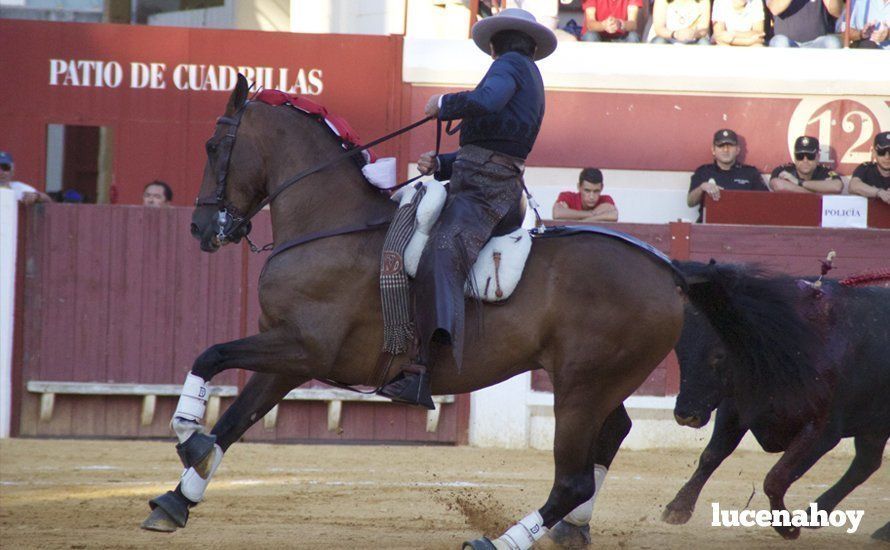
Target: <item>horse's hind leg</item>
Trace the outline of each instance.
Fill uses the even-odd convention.
[[[583,363],[565,366],[565,371],[576,374],[556,381],[554,395],[554,411],[556,426],[554,444],[555,468],[555,480],[547,502],[540,510],[532,512],[509,529],[493,543],[486,538],[464,543],[464,548],[505,548],[527,550],[552,527],[570,512],[594,496],[595,482],[592,474],[594,458],[592,451],[605,418],[621,404],[620,398],[610,402],[602,393],[603,380],[582,377],[590,374]]]
[[[585,547],[590,544],[589,524],[591,519],[595,501],[601,489],[609,468],[621,444],[631,429],[632,422],[623,404],[609,414],[602,426],[598,437],[593,447],[590,451],[593,458],[591,473],[594,479],[595,486],[593,496],[570,512],[552,528],[549,535],[552,540],[561,546],[570,548]]]

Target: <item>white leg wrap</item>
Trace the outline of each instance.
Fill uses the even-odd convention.
[[[595,490],[593,496],[587,501],[577,507],[564,518],[565,521],[576,526],[581,526],[589,524],[592,516],[593,507],[598,494],[602,487],[607,473],[607,469],[604,465],[595,464],[594,469]]]
[[[542,518],[538,511],[534,511],[509,529],[500,537],[494,541],[492,541],[495,547],[500,550],[527,550],[548,531],[544,526]]]
[[[202,378],[189,372],[184,383],[181,395],[174,416],[199,423],[203,418],[206,407],[206,402],[208,397],[206,383]]]
[[[206,479],[202,478],[192,466],[184,470],[180,479],[180,488],[183,495],[190,500],[194,502],[199,502],[203,499],[204,493],[213,475],[220,464],[224,453],[219,445],[214,445],[214,455],[212,467]]]

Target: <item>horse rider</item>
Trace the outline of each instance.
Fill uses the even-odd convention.
[[[437,180],[450,180],[447,202],[420,260],[415,280],[415,314],[419,344],[417,359],[380,390],[381,394],[399,402],[419,405],[433,409],[428,368],[432,344],[449,347],[459,369],[463,352],[464,318],[464,289],[468,275],[481,249],[498,226],[514,221],[513,229],[522,224],[521,203],[524,163],[534,144],[543,120],[545,103],[543,80],[535,62],[550,55],[557,47],[557,38],[550,29],[536,22],[532,13],[512,7],[476,23],[472,32],[474,43],[494,60],[481,82],[471,91],[431,96],[424,112],[445,122],[460,119],[460,149],[454,153],[436,155],[431,151],[419,156],[418,169],[425,175],[433,174]]]

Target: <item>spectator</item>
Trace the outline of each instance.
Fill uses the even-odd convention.
[[[16,200],[24,204],[52,202],[52,199],[46,194],[22,182],[13,180],[14,174],[14,161],[12,155],[5,151],[0,151],[0,188],[5,189],[11,189],[15,194]]]
[[[713,201],[720,201],[721,190],[768,191],[759,172],[755,167],[737,162],[740,151],[737,133],[730,129],[720,129],[714,135],[712,143],[712,154],[715,162],[698,167],[691,177],[690,188],[687,198],[687,204],[691,207],[698,205],[699,209],[698,223],[702,222],[703,206],[703,196],[706,192]]]
[[[774,191],[787,191],[785,192],[832,194],[841,193],[843,189],[843,183],[837,173],[818,163],[817,158],[820,149],[818,138],[807,136],[800,136],[795,140],[793,162],[775,168],[771,173],[770,186]]]
[[[159,180],[154,180],[145,186],[143,194],[143,205],[155,207],[169,206],[173,198],[173,194],[172,190],[168,184]]]
[[[874,161],[861,164],[856,168],[850,181],[849,188],[850,193],[880,200],[890,205],[890,130],[876,134],[873,144],[873,155]]]
[[[712,16],[714,42],[720,45],[741,46],[762,46],[764,42],[764,10],[762,0],[715,0]]]
[[[890,49],[890,0],[850,0],[854,2],[851,7],[850,48],[875,49]],[[846,29],[845,17],[846,13],[837,21],[837,31],[842,34]]]
[[[842,47],[840,39],[835,35],[830,33],[834,27],[832,20],[840,16],[843,8],[843,0],[767,0],[767,7],[774,17],[774,35],[769,43],[769,47],[795,47],[828,48],[836,49]]]
[[[585,20],[585,28],[581,37],[581,41],[596,42],[602,41],[640,43],[639,24],[639,14],[642,7],[642,0],[586,0],[582,6]]]
[[[595,168],[585,168],[580,172],[577,193],[569,191],[560,193],[554,205],[552,214],[554,220],[563,220],[589,222],[618,221],[618,211],[612,198],[607,195],[602,195],[604,185],[601,171]]]
[[[653,8],[653,16],[649,42],[655,44],[693,44],[706,45],[710,44],[709,30],[710,18],[710,5],[709,0],[655,0]]]
[[[553,31],[559,41],[565,40],[576,41],[578,36],[567,30],[558,28],[559,18],[559,0],[502,0],[499,7],[492,10],[493,15],[505,9],[516,8],[524,9],[533,15],[537,21]]]

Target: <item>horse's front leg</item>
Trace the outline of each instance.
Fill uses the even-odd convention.
[[[312,377],[306,359],[308,355],[292,329],[286,326],[280,326],[252,336],[229,342],[211,346],[196,359],[191,370],[187,375],[171,425],[179,441],[177,451],[186,468],[193,467],[202,477],[206,477],[212,467],[212,457],[216,436],[206,434],[201,422],[205,413],[208,396],[207,384],[217,374],[228,369],[237,368],[263,373],[281,375],[286,379],[308,379]]]
[[[279,331],[272,330],[255,336],[211,347],[200,356],[188,376],[171,425],[179,440],[177,451],[185,466],[177,488],[149,501],[153,511],[142,527],[149,530],[172,531],[179,527],[184,527],[188,517],[189,508],[201,501],[210,479],[221,462],[224,451],[254,423],[279,402],[293,388],[311,378],[303,371],[309,369],[299,361],[306,355],[295,340],[283,340]],[[206,434],[201,422],[205,413],[207,394],[206,381],[223,369],[240,367],[256,371],[234,403],[230,406],[210,434]]]
[[[590,475],[594,477],[595,487],[593,496],[570,512],[550,530],[550,538],[561,546],[569,548],[580,548],[588,546],[591,542],[589,528],[596,499],[601,490],[609,468],[621,444],[628,434],[632,426],[632,422],[623,404],[610,413],[604,422],[597,439],[591,451],[594,457],[594,463]]]
[[[671,524],[685,524],[691,517],[697,500],[706,482],[723,461],[737,448],[748,429],[740,427],[738,413],[732,400],[724,400],[720,405],[717,411],[712,434],[710,440],[700,456],[698,466],[691,477],[678,492],[674,498],[666,507],[662,515],[662,520]]]

